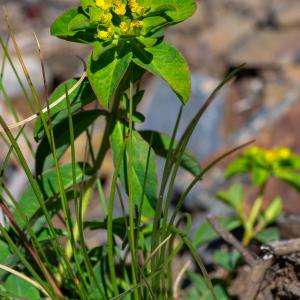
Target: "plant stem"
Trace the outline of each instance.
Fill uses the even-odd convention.
[[[129,239],[131,256],[132,264],[131,263],[132,269],[132,276],[133,284],[136,285],[137,283],[137,276],[138,272],[137,261],[137,254],[135,244],[135,238],[134,225],[135,227],[134,216],[135,212],[134,210],[133,187],[133,144],[132,140],[133,120],[133,84],[134,86],[133,79],[133,67],[131,64],[130,69],[130,78],[129,101],[129,143],[128,147],[129,151],[128,174],[129,200]],[[138,292],[136,289],[134,292],[134,299],[139,300]]]

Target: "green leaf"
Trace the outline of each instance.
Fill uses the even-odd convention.
[[[174,0],[168,0],[167,3],[170,9],[166,9],[165,8],[164,13],[169,22],[167,23],[171,25],[182,22],[188,18],[193,15],[196,9],[196,4],[194,0],[186,0],[182,1]],[[167,1],[163,0],[153,0],[151,4],[151,12],[154,11],[158,10],[161,8],[165,7]]]
[[[20,278],[14,275],[10,275],[4,283],[3,285],[7,292],[8,292],[16,296],[27,298],[31,300],[41,299],[40,298],[39,291],[32,285]]]
[[[133,131],[132,136],[133,166],[133,176],[132,180],[133,184],[133,198],[136,205],[140,207],[142,199],[144,183],[145,183],[143,207],[142,214],[148,217],[153,217],[157,199],[157,182],[156,171],[155,154],[151,149],[147,176],[145,181],[147,162],[147,157],[149,149],[149,146],[137,132]],[[111,136],[111,140],[114,159],[115,163],[118,159],[124,138],[124,137],[128,129],[124,124],[117,122],[114,130]],[[127,146],[120,170],[120,179],[126,190],[128,193],[128,162],[129,154]]]
[[[261,211],[261,210],[263,203],[263,198],[264,197],[260,196],[256,198],[251,208],[251,210],[248,218],[246,222],[247,226],[249,226],[249,228],[253,228],[256,222]]]
[[[294,188],[299,192],[300,192],[300,175],[297,173],[292,171],[280,169],[275,169],[274,174],[275,177],[287,183]]]
[[[9,247],[7,243],[1,240],[0,241],[0,263],[5,263],[7,258],[10,254]]]
[[[184,105],[189,100],[191,89],[191,84],[189,72],[188,67],[184,59],[178,50],[174,47],[166,42],[162,42],[152,47],[148,48],[144,48],[144,46],[136,41],[133,45],[134,49],[134,56],[133,61],[139,66],[159,77],[166,81],[167,83],[176,94]]]
[[[21,198],[18,204],[18,210],[15,211],[14,217],[16,221],[22,229],[26,224],[26,223],[19,212],[19,209],[29,219],[41,208],[35,196],[35,194],[31,186],[29,186]],[[45,201],[54,197],[59,194],[59,188],[57,180],[57,172],[52,170],[45,173],[37,178],[37,182],[42,193]],[[60,170],[62,175],[64,187],[65,190],[69,188],[73,185],[72,164],[61,166]],[[83,166],[80,164],[76,164],[75,167],[76,182],[79,183],[83,178]],[[85,175],[87,179],[88,177]]]
[[[38,233],[37,238],[38,242],[40,242],[41,243],[50,241],[50,240],[54,238],[52,236],[49,228],[44,228]],[[66,232],[61,229],[57,229],[59,228],[55,229],[55,235],[57,238],[66,237],[68,236],[67,232]]]
[[[236,267],[236,265],[241,256],[239,252],[236,250],[231,251],[231,252],[220,250],[216,250],[213,255],[213,258],[216,264],[220,265],[223,268],[228,271],[233,271]]]
[[[107,115],[107,112],[103,110],[91,110],[77,113],[73,116],[74,132],[74,137],[75,139],[89,127],[98,117]],[[61,158],[70,145],[69,121],[68,118],[65,118],[54,127],[53,131],[55,139],[56,152],[58,159]],[[39,175],[45,170],[52,168],[55,164],[52,155],[51,148],[49,144],[48,139],[44,137],[38,147],[36,153],[36,174]]]
[[[211,294],[211,292],[205,283],[204,279],[201,275],[194,272],[188,271],[187,274],[192,283],[192,287],[188,292],[188,296],[184,299],[195,300],[213,300],[213,298]],[[226,292],[222,286],[218,284],[214,285],[214,291],[216,296],[218,300],[228,300],[229,298]]]
[[[276,221],[277,217],[278,218],[282,211],[283,207],[282,199],[279,196],[275,198],[265,210],[263,213],[263,217],[266,224],[270,224]]]
[[[272,227],[265,229],[257,233],[254,238],[263,244],[269,243],[270,242],[275,241],[280,239],[280,235],[279,228],[275,227]]]
[[[153,136],[152,139],[152,148],[155,152],[158,155],[165,158],[167,157],[169,148],[170,147],[171,139],[168,135],[157,132],[158,131],[144,130],[146,131],[141,131],[139,132],[145,141],[146,140],[149,144],[151,140],[151,136]],[[186,150],[183,155],[181,162],[181,167],[183,168],[195,176],[199,175],[201,172],[201,168],[197,159],[189,150]],[[177,146],[177,145],[176,141],[173,146],[173,150],[175,150]]]
[[[78,14],[69,22],[68,26],[68,30],[70,31],[74,31],[86,29],[93,26],[93,25],[90,21],[88,17],[84,14]]]
[[[245,173],[250,171],[250,167],[249,163],[248,158],[242,157],[237,159],[236,159],[230,163],[226,170],[225,176],[228,178],[233,176],[239,174]]]
[[[252,175],[252,179],[254,184],[260,186],[264,185],[270,177],[271,175],[269,171],[263,168],[255,166],[253,166]]]
[[[71,105],[71,109],[72,113],[73,113],[96,99],[96,95],[94,94],[89,82],[86,78],[73,92],[68,94]],[[68,114],[66,100],[64,100],[50,110],[51,116],[51,123],[53,127],[57,125],[60,121],[67,118]],[[49,104],[51,104],[61,97],[65,95],[67,89],[68,92],[78,81],[78,79],[71,79],[61,84],[56,88],[52,94],[49,99]],[[34,134],[36,140],[40,140],[44,135],[44,130],[40,116],[35,123]],[[43,115],[47,120],[48,116],[48,111]]]
[[[196,249],[197,248],[203,244],[214,240],[214,239],[218,238],[218,234],[216,232],[209,223],[205,222],[196,230],[193,240],[193,245]],[[235,218],[219,218],[218,220],[221,226],[225,229],[229,231],[233,230],[239,227],[241,224],[240,220]]]
[[[127,229],[125,219],[124,217],[121,217],[113,219],[113,233],[117,235],[123,240],[125,237],[127,233]],[[106,230],[107,228],[107,220],[103,220],[105,221],[88,221],[84,223],[84,227],[89,229],[92,230],[96,230],[101,229]],[[126,217],[127,221],[127,225],[129,222],[128,217]]]
[[[76,19],[78,14],[80,14],[84,15],[85,13],[82,7],[74,7],[69,10],[65,13],[57,18],[53,23],[51,27],[51,35],[70,41],[81,43],[88,43],[92,44],[95,40],[95,37],[96,29],[78,31],[76,30],[74,31],[70,30],[69,25],[75,17]]]
[[[95,5],[95,0],[80,0],[81,3],[84,10],[88,9],[90,7],[94,7]]]
[[[243,210],[244,198],[244,194],[243,187],[238,183],[231,185],[229,189],[226,191],[222,191],[217,193],[217,198],[226,204],[229,205],[233,208],[238,212],[240,212]]]
[[[99,54],[97,54],[98,60],[93,60],[93,54],[89,56],[88,63],[88,75],[89,79],[94,91],[97,96],[99,101],[104,107],[108,108],[110,102],[116,91],[130,64],[132,57],[132,53],[128,51],[128,46],[126,43],[125,50],[120,50],[115,47],[107,47],[104,51]]]

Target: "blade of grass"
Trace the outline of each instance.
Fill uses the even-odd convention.
[[[21,252],[18,248],[18,247],[12,240],[3,226],[0,223],[0,230],[2,235],[9,245],[14,254],[18,256],[20,260],[31,274],[36,282],[38,282],[47,292],[49,294],[55,299],[61,299],[61,297],[57,297],[56,291],[52,289],[54,288],[52,287],[47,285],[44,280],[43,281],[34,269],[31,264]]]
[[[3,50],[4,56],[5,57],[6,57],[15,75],[20,86],[22,90],[22,92],[25,97],[25,99],[32,112],[34,113],[35,109],[33,105],[32,100],[29,96],[25,87],[21,79],[15,66],[7,49],[6,42],[5,44],[3,40],[0,36],[0,44]]]
[[[175,208],[171,218],[168,224],[167,233],[170,233],[171,229],[178,214],[179,210],[184,203],[185,200],[188,195],[192,189],[203,177],[209,170],[222,160],[224,159],[235,152],[242,149],[242,148],[246,147],[254,142],[254,140],[248,142],[231,149],[210,163],[203,169],[199,175],[195,177],[188,187],[181,196]]]
[[[55,292],[55,294],[61,298],[63,298],[63,295],[52,276],[43,263],[41,259],[37,253],[34,250],[32,246],[25,236],[22,231],[19,227],[14,218],[7,207],[4,203],[2,199],[0,199],[0,206],[2,210],[9,220],[12,225],[16,231],[19,237],[22,241],[24,245],[24,246],[33,259],[37,264],[40,268],[44,275],[47,280],[52,287]]]
[[[109,200],[108,204],[107,225],[107,236],[108,258],[108,262],[111,281],[113,288],[114,294],[118,294],[117,280],[114,263],[114,256],[113,229],[113,214],[115,194],[117,182],[119,171],[123,157],[126,148],[127,138],[125,138],[123,142],[119,157],[116,163],[115,169],[113,175]]]

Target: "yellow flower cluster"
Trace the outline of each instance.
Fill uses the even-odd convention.
[[[112,8],[113,4],[112,1],[108,0],[96,0],[96,5],[100,8],[104,10],[110,10],[108,9]]]
[[[271,164],[275,164],[280,162],[285,161],[291,158],[292,154],[291,150],[285,147],[280,147],[274,148],[270,150],[266,150],[262,148],[254,146],[254,147],[249,148],[246,152],[247,155],[249,155],[254,158],[256,157],[260,157],[264,159],[267,163]]]
[[[292,153],[290,149],[282,147],[283,148],[275,148],[271,150],[265,152],[265,158],[268,162],[272,164],[277,162],[279,161],[286,160],[290,158],[291,158]]]
[[[139,5],[136,0],[129,0],[128,5],[131,10],[132,13],[136,13],[136,14],[140,15],[144,14],[145,10],[145,8]]]
[[[116,2],[115,0],[114,7],[114,12],[118,15],[122,16],[126,14],[126,4],[121,1],[123,0],[117,0]]]
[[[96,0],[96,6],[102,10],[101,14],[99,17],[99,22],[103,25],[98,30],[97,37],[103,40],[108,40],[112,38],[115,33],[127,34],[131,32],[136,34],[136,30],[140,30],[143,26],[143,21],[139,19],[145,12],[145,8],[138,4],[137,0]],[[117,27],[113,22],[113,13],[117,15],[121,18],[121,21]],[[122,18],[124,17],[126,13],[126,17]]]

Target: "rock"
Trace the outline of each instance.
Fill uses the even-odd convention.
[[[38,94],[44,93],[44,84],[42,76],[42,70],[40,61],[38,57],[33,55],[26,56],[22,56],[27,69],[29,75]],[[10,64],[6,61],[3,78],[3,85],[8,96],[12,99],[20,98],[24,98],[22,89],[12,68]],[[24,73],[21,65],[17,57],[13,56],[12,59],[13,64],[17,72],[20,77],[21,81],[25,88],[30,94],[30,89],[28,85],[26,77]],[[47,82],[52,82],[52,75],[47,66],[45,66]],[[26,103],[24,99],[22,103]],[[2,57],[0,59],[2,62]]]
[[[147,92],[146,97],[142,103],[140,110],[146,116],[146,120],[143,124],[139,126],[139,129],[151,129],[166,133],[171,136],[181,104],[179,100],[176,96],[164,82],[160,80],[155,80]],[[188,147],[199,159],[202,162],[209,156],[222,146],[222,132],[221,128],[223,123],[224,97],[226,89],[219,94],[204,114],[197,126],[189,142]],[[184,108],[177,136],[177,140],[183,134],[184,130],[210,93],[219,81],[210,77],[198,74],[192,74],[192,91],[190,100]],[[185,203],[185,208],[194,212],[198,210],[208,210],[215,213],[223,211],[224,206],[215,201],[212,201],[213,195],[204,191],[202,184],[198,184],[189,195]],[[174,192],[182,193],[193,178],[187,172],[181,171],[178,177],[177,184]],[[161,178],[163,167],[163,160],[158,160],[158,170],[159,178]]]
[[[280,27],[285,27],[300,26],[300,2],[297,0],[290,0],[284,2],[277,11],[276,16],[277,21]]]
[[[218,55],[226,54],[235,44],[240,38],[244,36],[249,34],[252,30],[254,26],[254,22],[248,19],[241,17],[236,14],[228,14],[221,18],[212,26],[206,29],[201,36],[201,41],[206,44],[209,49]]]
[[[242,40],[232,49],[228,58],[230,65],[236,66],[246,62],[249,67],[269,67],[273,69],[289,64],[295,60],[295,56],[300,50],[299,29],[291,29],[287,30],[258,30],[254,32],[246,38]]]

